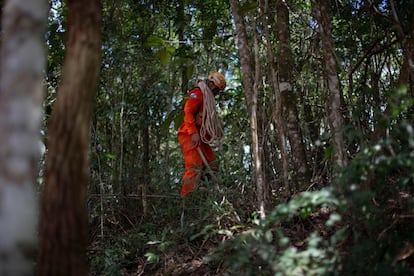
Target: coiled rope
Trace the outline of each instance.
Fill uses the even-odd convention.
[[[200,131],[201,140],[205,143],[211,145],[215,141],[220,140],[223,136],[224,132],[223,131],[222,124],[218,116],[216,109],[216,103],[214,95],[207,85],[205,81],[200,80],[197,84],[203,94],[203,107],[202,122],[201,126]]]

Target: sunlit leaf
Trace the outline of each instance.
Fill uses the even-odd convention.
[[[147,259],[148,262],[154,263],[158,263],[160,259],[159,255],[158,255],[154,253],[149,252],[144,255]]]
[[[115,155],[110,153],[106,153],[105,152],[104,157],[109,160],[114,160],[115,159]]]
[[[159,37],[153,36],[149,36],[151,37],[148,37],[145,43],[145,46],[148,47],[164,46],[165,44],[165,40]]]

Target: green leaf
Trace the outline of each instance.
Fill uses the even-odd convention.
[[[104,157],[109,160],[114,160],[115,159],[115,155],[114,155],[110,153],[106,153],[105,152]]]
[[[152,47],[161,46],[165,46],[165,42],[162,38],[154,36],[149,36],[151,37],[148,37],[145,43],[145,47],[149,47],[148,48]]]
[[[168,52],[167,47],[165,47],[160,49],[159,53],[161,64],[165,66],[166,65],[167,65],[171,57],[171,54]]]
[[[213,40],[213,41],[216,45],[223,46],[224,44],[224,39],[221,37],[215,37]]]
[[[174,124],[175,130],[179,130],[178,129],[183,121],[184,119],[184,112],[180,112],[174,119]]]
[[[172,55],[173,54],[174,54],[176,49],[172,46],[168,45],[165,47],[168,53]]]
[[[188,79],[191,79],[192,75],[193,75],[195,66],[192,64],[191,64],[187,67],[186,72],[186,74]]]
[[[327,160],[331,157],[334,152],[335,147],[334,146],[330,146],[328,147],[327,147],[324,153],[324,159]]]
[[[169,128],[172,122],[177,120],[177,117],[180,116],[181,113],[183,113],[182,110],[172,110],[167,116],[165,120],[161,125],[160,127],[161,133],[164,136],[166,136],[169,130]]]
[[[158,263],[160,259],[159,255],[155,254],[156,253],[147,252],[144,256],[146,257],[148,262],[154,263]]]

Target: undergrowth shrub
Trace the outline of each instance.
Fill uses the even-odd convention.
[[[339,253],[335,246],[345,238],[345,229],[338,229],[337,224],[342,220],[338,211],[342,204],[328,188],[319,191],[302,193],[287,203],[278,205],[274,210],[265,220],[261,220],[254,216],[252,220],[254,226],[224,243],[212,254],[206,258],[205,262],[223,262],[224,267],[233,275],[321,275],[335,272],[339,263]],[[306,235],[302,237],[294,235],[295,226],[302,224],[303,228],[297,229],[298,233],[304,230],[308,231]],[[313,223],[318,224],[320,228],[314,227]]]
[[[97,241],[92,245],[89,251],[90,275],[124,275],[130,268],[136,267],[137,255],[143,254],[139,250],[146,247],[144,243],[143,244],[145,234],[143,233],[136,232],[112,238],[108,237]]]
[[[352,233],[352,237],[344,267],[346,274],[369,275],[409,275],[414,272],[413,260],[414,244],[414,224],[412,223],[414,206],[413,194],[414,190],[414,130],[412,124],[405,122],[393,126],[388,137],[381,139],[374,145],[359,152],[352,162],[343,172],[340,178],[341,186],[349,207],[349,216]],[[412,253],[404,255],[403,251],[407,251]]]
[[[202,183],[203,187],[198,189],[189,197],[184,200],[173,200],[169,202],[172,206],[167,215],[156,217],[150,222],[146,222],[122,235],[97,240],[91,247],[90,261],[91,275],[130,275],[141,274],[145,275],[184,274],[188,273],[186,263],[206,255],[209,250],[225,239],[229,239],[239,230],[241,222],[236,210],[227,198],[225,193],[220,194],[207,183]],[[157,202],[157,204],[166,204],[166,202]]]

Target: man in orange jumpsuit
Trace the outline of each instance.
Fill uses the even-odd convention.
[[[221,91],[225,89],[226,85],[226,81],[223,75],[218,72],[212,72],[206,80],[197,80],[197,86],[188,92],[188,98],[185,103],[184,108],[184,119],[178,131],[178,139],[184,156],[185,170],[182,180],[181,197],[188,196],[196,188],[200,181],[202,170],[204,166],[202,158],[197,147],[201,150],[205,158],[212,168],[219,168],[213,162],[216,158],[214,153],[210,145],[213,141],[220,138],[222,134],[221,124],[218,119],[216,110],[214,97]]]

